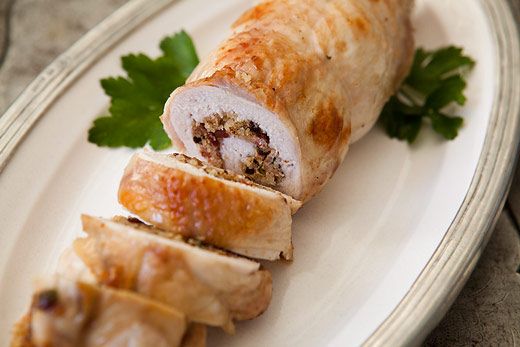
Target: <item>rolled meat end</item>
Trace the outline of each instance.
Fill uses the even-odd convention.
[[[55,276],[38,282],[29,313],[17,324],[12,346],[47,346],[62,347],[83,346],[87,347],[134,346],[181,346],[187,324],[184,315],[170,307],[129,292],[111,289],[68,279],[59,276]]]
[[[119,187],[119,201],[128,210],[156,227],[202,241],[247,257],[271,260],[283,259],[292,260],[292,214],[302,205],[297,201],[277,191],[258,185],[242,176],[237,175],[221,169],[205,165],[199,160],[180,154],[167,155],[143,151],[135,155],[127,166]]]
[[[173,307],[186,315],[190,321],[220,327],[231,334],[234,330],[233,320],[247,320],[257,317],[265,311],[270,303],[272,291],[272,278],[269,272],[261,268],[259,263],[207,246],[193,240],[186,240],[180,236],[151,227],[135,220],[128,220],[121,217],[110,220],[83,215],[82,220],[87,237],[77,239],[74,243],[74,250],[95,278],[98,283],[120,289],[130,290]]]
[[[242,174],[260,184],[274,188],[299,200],[307,201],[321,189],[343,160],[351,143],[361,138],[375,123],[385,103],[401,83],[411,65],[414,45],[410,20],[412,0],[272,0],[264,1],[243,15],[233,26],[233,32],[191,75],[186,85],[174,91],[167,102],[162,119],[164,126],[176,149],[217,166]]]

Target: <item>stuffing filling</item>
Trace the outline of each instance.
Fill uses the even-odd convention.
[[[231,252],[218,248],[206,243],[202,240],[187,237],[183,236],[179,233],[172,232],[159,229],[149,225],[134,217],[128,217],[116,216],[111,219],[118,223],[135,228],[135,229],[167,239],[186,243],[192,246],[196,247],[221,255],[227,256],[234,257],[238,258],[238,256]]]
[[[174,158],[180,162],[187,164],[202,170],[209,175],[223,179],[229,181],[231,181],[259,188],[275,193],[279,193],[279,192],[271,188],[263,186],[242,175],[233,173],[227,170],[211,166],[207,166],[201,161],[196,158],[190,157],[184,154],[178,153],[173,153],[169,155]]]
[[[202,170],[206,173],[212,176],[239,183],[245,184],[251,186],[257,185],[252,181],[243,176],[239,175],[217,167],[207,166],[202,162],[196,158],[190,157],[180,153],[173,153],[170,155],[180,162],[190,165]]]
[[[277,186],[281,180],[285,177],[281,167],[277,151],[276,151],[269,146],[269,137],[258,125],[251,121],[237,120],[235,116],[231,114],[226,113],[222,115],[215,114],[206,118],[202,123],[193,122],[192,130],[193,134],[193,140],[198,146],[203,157],[212,165],[219,168],[224,168],[224,163],[220,150],[223,139],[233,136],[255,144],[255,151],[254,155],[250,155],[242,161],[240,170],[243,175],[252,180],[260,184],[271,187]]]

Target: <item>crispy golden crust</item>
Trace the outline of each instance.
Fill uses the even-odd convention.
[[[176,90],[170,100],[187,89],[206,85],[224,88],[249,99],[274,113],[294,135],[292,139],[301,149],[301,185],[295,198],[305,202],[320,190],[343,160],[350,143],[360,138],[373,126],[383,106],[404,78],[411,64],[414,44],[410,15],[413,0],[265,0],[239,18],[233,26],[233,33],[205,60],[196,69],[184,87]],[[169,112],[167,103],[163,120],[165,127],[179,149],[185,148],[167,120]]]
[[[259,192],[260,188],[254,188],[218,179],[206,174],[194,174],[188,170],[166,166],[143,158],[136,154],[127,167],[119,187],[119,201],[123,206],[149,223],[166,230],[177,232],[189,237],[196,238],[225,249],[248,256],[275,259],[282,257],[289,260],[292,256],[291,230],[291,209],[284,197],[275,193]],[[194,167],[193,170],[203,171]]]
[[[205,249],[201,249],[178,240],[168,240],[129,225],[82,215],[83,226],[89,237],[75,240],[74,249],[99,283],[121,289],[129,289],[174,307],[185,314],[192,321],[223,327],[228,333],[233,331],[233,319],[242,320],[254,318],[264,312],[271,300],[272,278],[268,271],[259,269],[259,264],[237,257],[231,257]]]
[[[26,314],[14,325],[12,333],[12,338],[11,342],[10,347],[35,347],[31,341],[30,322],[30,314]]]

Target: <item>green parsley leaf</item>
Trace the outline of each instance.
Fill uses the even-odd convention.
[[[447,107],[454,104],[464,105],[467,99],[464,93],[467,84],[465,76],[475,65],[474,60],[464,54],[461,48],[451,46],[432,51],[427,51],[421,48],[417,49],[409,76],[405,80],[397,94],[389,100],[382,112],[380,122],[390,137],[414,143],[425,121],[429,120],[433,130],[446,139],[451,140],[455,138],[463,124],[462,118],[441,112]]]
[[[463,92],[466,87],[466,83],[463,78],[459,75],[455,75],[446,79],[447,80],[442,81],[437,89],[433,90],[426,100],[425,107],[429,109],[439,110],[449,105],[454,102],[461,106],[465,104],[466,98]]]
[[[424,94],[429,94],[440,86],[443,79],[452,75],[459,73],[461,70],[474,68],[475,63],[471,58],[464,56],[462,48],[451,46],[439,49],[435,51],[427,51],[421,48],[417,50],[412,68],[408,77],[406,79],[404,83]]]
[[[160,44],[161,49],[167,57],[173,61],[182,73],[184,78],[187,79],[193,70],[199,63],[199,59],[196,53],[195,47],[192,40],[186,32],[183,31],[176,35],[175,40],[168,38],[163,39]]]
[[[410,142],[410,143],[414,142],[418,135],[422,124],[422,117],[415,110],[400,102],[398,98],[395,95],[385,106],[381,115],[380,121],[384,126],[389,136]]]
[[[172,91],[185,83],[187,78],[199,62],[193,42],[186,32],[182,31],[162,40],[160,46],[163,55],[155,59],[150,58],[143,54],[132,54],[122,57],[122,66],[129,77],[111,77],[101,80],[101,85],[105,92],[111,99],[109,114],[95,120],[89,132],[88,140],[98,146],[139,148],[148,144],[156,150],[164,149],[170,146],[171,142],[163,129],[159,117],[162,113],[164,105]]]
[[[460,117],[454,117],[450,116],[440,113],[432,112],[428,115],[431,121],[433,129],[438,133],[448,140],[452,140],[457,137],[459,128],[463,125],[463,119]]]

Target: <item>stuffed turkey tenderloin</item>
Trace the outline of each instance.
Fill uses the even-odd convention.
[[[414,48],[410,16],[413,0],[266,0],[244,14],[233,26],[233,32],[191,75],[186,85],[174,91],[166,104],[162,120],[166,130],[177,150],[205,161],[215,166],[242,174],[260,184],[274,188],[299,200],[307,201],[321,189],[342,162],[350,144],[363,136],[373,125],[386,101],[393,95],[408,71],[412,61]]]

